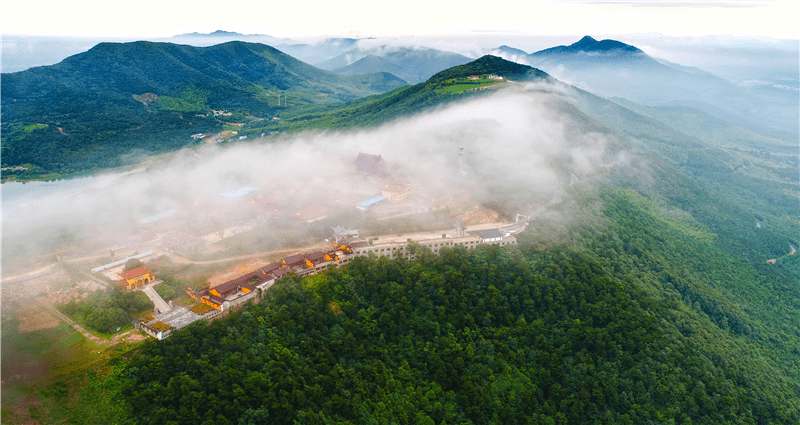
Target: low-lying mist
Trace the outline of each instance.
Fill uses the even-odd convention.
[[[568,93],[559,87],[543,83],[521,84],[372,129],[343,132],[315,132],[280,137],[276,140],[207,147],[177,152],[170,160],[141,172],[124,175],[106,173],[75,184],[77,188],[46,191],[22,190],[16,195],[3,200],[3,262],[6,267],[31,255],[51,255],[66,247],[83,246],[87,251],[108,252],[109,244],[124,245],[128,243],[157,246],[158,232],[152,232],[153,239],[130,242],[130,235],[142,226],[141,219],[166,212],[195,223],[230,221],[246,222],[253,218],[257,198],[291,216],[303,208],[326,205],[353,210],[362,201],[381,192],[381,186],[390,181],[410,182],[416,189],[416,195],[435,205],[441,199],[465,198],[472,203],[499,202],[519,211],[543,206],[577,179],[590,180],[601,168],[618,163],[625,157],[622,139],[570,106]],[[388,180],[357,174],[354,162],[360,152],[381,155],[391,176]],[[229,199],[220,195],[244,187],[256,189],[244,197]]]

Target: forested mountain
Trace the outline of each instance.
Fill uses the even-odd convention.
[[[633,46],[614,40],[606,40],[598,41],[587,35],[580,40],[568,46],[558,46],[534,52],[531,56],[538,57],[545,57],[557,55],[572,55],[580,53],[613,54],[621,59],[630,60],[636,58],[646,60],[652,60],[639,49]]]
[[[343,66],[332,70],[339,74],[349,75],[376,72],[387,72],[399,78],[417,83],[417,77],[409,73],[400,66],[388,60],[376,55],[370,54],[352,63]]]
[[[503,46],[495,50],[500,56],[536,67],[559,79],[602,96],[614,96],[649,105],[659,105],[670,102],[699,108],[710,114],[726,119],[720,111],[754,127],[764,126],[768,136],[777,133],[769,127],[792,133],[790,137],[797,138],[798,105],[796,92],[764,92],[748,89],[706,72],[655,59],[636,47],[614,40],[597,41],[587,35],[577,42],[567,46],[559,46],[527,54],[522,51]]]
[[[319,69],[295,59],[269,46],[242,42],[231,42],[210,47],[196,47],[166,43],[136,42],[132,43],[101,43],[87,52],[72,56],[58,64],[3,75],[2,96],[3,137],[2,166],[34,165],[45,171],[61,173],[120,165],[124,156],[133,152],[152,153],[172,150],[191,144],[190,134],[222,130],[224,122],[208,114],[211,109],[236,111],[238,120],[271,118],[277,109],[285,107],[287,100],[292,105],[346,101],[396,88],[406,83],[389,74],[340,75]]]

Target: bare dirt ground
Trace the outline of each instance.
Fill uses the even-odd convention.
[[[11,276],[3,275],[1,280],[4,284],[13,282],[22,281],[39,277],[41,277],[50,272],[50,270],[61,265],[61,262],[54,262],[49,264],[42,266],[37,269]],[[64,261],[70,263],[80,262],[97,259],[107,255],[106,252],[102,254],[95,254],[77,258],[71,258]]]
[[[75,282],[66,269],[61,264],[57,264],[53,267],[49,268],[48,272],[37,277],[24,280],[15,280],[9,281],[3,278],[2,287],[3,311],[17,310],[25,310],[33,297],[45,297],[50,304],[61,304],[86,298],[90,292],[103,288],[104,286],[96,281],[87,279]]]
[[[12,311],[20,312],[20,319],[19,332],[23,333],[55,327],[62,321],[68,323],[87,338],[99,344],[112,345],[122,340],[131,341],[133,331],[129,331],[106,340],[98,337],[83,328],[56,309],[54,306],[84,299],[92,292],[101,289],[105,286],[94,280],[82,280],[75,282],[63,265],[55,264],[46,274],[30,279],[9,281],[3,280],[2,288],[3,312],[8,313]],[[40,306],[45,308],[35,308]]]
[[[68,291],[72,285],[69,274],[62,266],[58,266],[49,268],[48,272],[29,279],[19,280],[11,280],[3,279],[2,286],[3,311],[15,310],[17,311],[26,309],[32,297],[52,296],[63,291]]]
[[[57,327],[60,322],[59,318],[48,312],[37,309],[31,309],[23,312],[18,316],[20,321],[18,328],[19,333],[24,333],[43,329],[47,329]]]
[[[100,273],[107,278],[113,281],[118,281],[122,279],[121,273],[123,272],[125,266],[124,264],[116,267],[111,268],[101,271]]]
[[[494,223],[498,221],[499,213],[496,211],[479,206],[475,206],[456,216],[456,217],[462,224],[467,225]]]
[[[213,276],[208,279],[209,287],[214,287],[238,277],[243,276],[271,263],[272,262],[265,259],[255,259],[241,263],[240,263]]]
[[[306,252],[318,250],[328,250],[333,248],[332,244],[323,242],[317,244],[301,248],[296,248],[275,250],[244,256],[228,258],[221,260],[215,260],[218,262],[245,259],[250,259],[223,270],[208,278],[209,287],[214,287],[231,280],[248,274],[275,261],[276,257],[280,258],[302,252]],[[191,262],[197,264],[211,264],[208,262]]]
[[[289,253],[299,251],[295,248],[291,248],[287,249],[282,249],[263,252],[259,253],[249,254],[232,257],[228,257],[220,259],[199,261],[191,260],[184,257],[172,254],[167,254],[167,257],[173,262],[177,264],[188,264],[207,265],[232,261],[250,259],[256,257],[263,257],[275,254]]]

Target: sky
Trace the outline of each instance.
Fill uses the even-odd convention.
[[[396,36],[431,36],[468,32],[512,33],[518,35],[551,35],[657,33],[678,37],[717,35],[769,37],[794,40],[800,38],[800,2],[795,0],[779,1],[573,1],[378,1],[244,1],[164,0],[74,1],[4,0],[0,12],[3,34],[132,38],[141,37],[165,37],[194,32],[207,33],[219,30],[293,38],[321,36],[379,37]]]

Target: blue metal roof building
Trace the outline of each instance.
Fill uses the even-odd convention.
[[[366,208],[377,203],[386,199],[387,199],[384,195],[379,195],[359,203],[359,207]]]
[[[238,189],[222,193],[220,195],[227,198],[232,199],[246,195],[253,191],[258,189],[251,187],[243,187]]]

